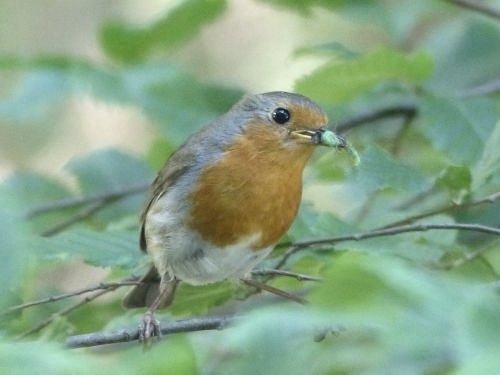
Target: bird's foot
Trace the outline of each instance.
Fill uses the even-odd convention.
[[[144,315],[139,325],[139,342],[141,342],[148,346],[151,344],[154,339],[159,340],[161,337],[161,332],[160,321],[156,320],[152,311],[148,310]]]

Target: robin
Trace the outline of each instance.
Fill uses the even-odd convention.
[[[311,100],[301,95],[283,92],[270,92],[245,97],[222,116],[190,137],[168,160],[150,187],[149,195],[141,216],[140,247],[151,256],[153,264],[141,281],[123,300],[124,308],[149,307],[140,326],[140,339],[144,341],[160,334],[159,323],[154,319],[153,311],[171,304],[177,286],[180,281],[193,285],[202,285],[229,279],[237,280],[249,274],[253,267],[268,255],[293,222],[301,200],[303,169],[318,145],[349,147],[343,138],[326,129],[327,117],[323,110]]]

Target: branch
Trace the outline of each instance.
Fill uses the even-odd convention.
[[[380,229],[352,234],[334,237],[326,239],[308,241],[293,243],[283,243],[278,245],[278,247],[290,247],[284,255],[280,259],[274,268],[278,269],[284,266],[290,257],[297,252],[317,245],[332,245],[340,242],[353,241],[358,241],[366,239],[393,235],[411,232],[419,232],[431,230],[460,230],[473,231],[496,235],[500,235],[500,229],[478,224],[463,224],[451,223],[449,224],[427,224],[405,225]]]
[[[88,204],[88,205],[75,214],[41,232],[40,236],[48,237],[58,233],[70,226],[91,216],[108,205],[129,195],[136,194],[141,192],[148,188],[146,185],[140,185],[110,192],[102,193],[96,195],[84,197],[67,199],[62,200],[34,208],[26,213],[26,217],[31,218],[38,215],[70,207],[78,206],[84,204]]]
[[[461,97],[469,97],[486,95],[500,91],[500,79],[496,79],[491,81],[466,89],[457,94]]]
[[[445,0],[450,3],[485,15],[498,19],[500,19],[500,10],[494,8],[487,5],[482,2],[471,0]]]
[[[219,330],[224,329],[238,319],[234,316],[228,315],[226,316],[211,316],[185,319],[171,322],[161,325],[161,334],[166,335],[176,333],[209,330]],[[137,340],[139,336],[139,328],[135,327],[111,332],[104,331],[68,337],[65,344],[66,348],[78,348],[96,346]]]
[[[69,198],[56,201],[37,206],[29,210],[25,214],[25,218],[32,218],[44,214],[65,209],[102,201],[113,201],[128,196],[144,192],[148,188],[149,184],[142,184],[135,186],[127,187],[97,194],[74,198]]]
[[[245,284],[254,288],[258,291],[264,290],[270,293],[286,299],[291,300],[297,303],[301,304],[305,304],[308,302],[303,298],[274,287],[270,285],[256,281],[257,280],[247,279],[241,278],[240,281]]]
[[[114,290],[118,288],[118,286],[114,286],[104,290],[99,291],[91,296],[86,297],[82,300],[62,310],[57,313],[52,314],[51,316],[32,328],[24,332],[17,336],[17,339],[21,339],[28,336],[38,332],[53,322],[56,318],[61,316],[65,316],[69,314],[78,308],[100,297],[105,294]]]
[[[138,186],[118,191],[106,193],[89,197],[78,198],[67,200],[58,201],[51,205],[40,206],[39,208],[27,213],[28,218],[43,212],[47,212],[73,206],[79,205],[83,203],[88,203],[88,206],[83,208],[75,214],[41,232],[40,235],[44,237],[48,237],[56,234],[76,223],[84,220],[110,204],[129,195],[138,193],[144,191],[144,186]]]
[[[480,257],[487,252],[497,247],[500,241],[494,241],[491,243],[489,243],[485,246],[480,247],[471,252],[464,253],[462,257],[439,266],[437,267],[445,270],[449,270],[463,266],[463,265]]]
[[[253,270],[250,274],[257,276],[285,276],[294,278],[298,280],[299,281],[321,281],[322,279],[321,278],[303,274],[283,270],[279,269],[270,269],[266,270]]]
[[[309,247],[314,245],[329,244],[348,241],[357,241],[365,239],[399,234],[411,232],[419,232],[431,230],[460,230],[473,231],[497,235],[500,235],[500,229],[478,224],[467,224],[451,223],[449,224],[425,224],[407,225],[382,229],[359,233],[335,237],[328,239],[308,241],[296,243],[294,246],[299,246],[302,248]]]
[[[9,307],[6,311],[0,315],[6,315],[11,313],[38,305],[50,303],[99,290],[104,290],[112,288],[114,290],[120,287],[126,286],[139,285],[141,282],[137,280],[137,277],[132,277],[116,282],[100,283],[96,285],[57,295],[30,302]],[[269,275],[274,276],[285,276],[294,278],[300,281],[321,281],[321,278],[316,277],[284,270],[274,269],[267,270],[255,270],[251,272],[252,275],[261,276],[265,276]]]
[[[2,315],[10,314],[10,313],[27,308],[43,304],[55,302],[64,299],[91,292],[98,290],[106,290],[111,288],[114,290],[120,287],[125,286],[137,285],[141,283],[135,279],[126,279],[122,281],[117,282],[101,283],[97,285],[62,294],[54,296],[49,297],[35,301],[30,302],[9,307]]]
[[[424,218],[433,216],[450,211],[478,206],[478,205],[494,203],[500,199],[500,191],[485,197],[472,201],[458,204],[454,203],[450,205],[446,205],[430,211],[412,216],[392,223],[379,228],[377,229],[382,229],[394,227],[406,224],[410,224],[416,221]]]
[[[336,132],[343,133],[354,128],[368,123],[377,121],[385,118],[398,117],[403,117],[407,119],[411,119],[416,116],[418,110],[416,106],[412,104],[401,104],[399,105],[393,106],[377,110],[371,111],[366,112],[355,116],[349,119],[339,123],[336,128]]]
[[[101,201],[95,202],[82,209],[82,210],[62,221],[57,223],[41,232],[39,236],[45,237],[49,237],[54,235],[62,231],[72,225],[84,220],[105,207],[107,204],[112,203],[111,199],[106,201]]]

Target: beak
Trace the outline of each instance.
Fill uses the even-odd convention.
[[[295,138],[304,140],[309,141],[314,145],[322,145],[330,147],[345,148],[347,145],[345,138],[341,136],[336,134],[332,131],[324,128],[320,128],[316,130],[299,130],[290,132],[290,135]]]
[[[330,147],[334,147],[338,149],[345,149],[349,153],[353,160],[355,165],[358,165],[360,161],[359,155],[353,146],[349,143],[348,143],[344,137],[324,128],[320,128],[316,130],[299,130],[290,132],[290,136],[306,142],[310,142],[314,145],[322,145]]]

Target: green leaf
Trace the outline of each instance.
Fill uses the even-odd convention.
[[[152,80],[139,92],[141,96],[137,98],[143,109],[161,128],[165,135],[176,144],[183,142],[187,137],[202,126],[206,125],[222,113],[226,111],[240,99],[243,93],[239,90],[222,86],[201,83],[192,76],[172,66],[162,67],[162,76],[158,76]]]
[[[163,166],[168,157],[175,151],[176,147],[172,143],[167,141],[164,137],[156,137],[153,141],[150,147],[146,158],[148,162],[153,168],[155,170],[160,170]]]
[[[47,113],[48,108],[47,103],[52,103],[63,99],[67,88],[64,82],[60,78],[57,72],[37,72],[24,79],[12,94],[12,95],[5,100],[0,102],[0,117],[17,123],[21,123],[34,120]]]
[[[26,238],[28,234],[26,223],[22,219],[16,198],[8,193],[3,187],[0,187],[0,235],[1,239],[0,244],[0,258],[2,261],[0,264],[0,285],[2,285],[2,291],[0,299],[0,311],[4,311],[6,307],[10,305],[10,298],[15,296],[16,289],[19,288],[25,271],[28,258],[28,250]],[[3,322],[0,326],[3,326]]]
[[[337,42],[328,42],[309,46],[301,47],[294,51],[294,55],[298,57],[311,55],[316,56],[332,56],[337,57],[344,60],[356,58],[360,57],[360,53],[353,50],[341,43]]]
[[[135,63],[146,58],[153,50],[172,51],[195,36],[203,26],[210,24],[225,11],[226,4],[225,0],[187,0],[147,27],[138,27],[116,22],[105,24],[100,33],[100,41],[103,48],[109,56],[122,62]]]
[[[478,160],[485,143],[494,128],[500,113],[494,104],[487,99],[478,98],[474,99],[453,99],[436,97],[431,95],[425,95],[422,100],[421,118],[424,125],[424,133],[437,149],[445,153],[453,163],[469,165]]]
[[[137,233],[129,231],[109,231],[101,232],[83,229],[79,229],[64,232],[56,236],[45,238],[36,237],[31,240],[31,246],[33,250],[41,259],[52,260],[82,259],[89,264],[100,267],[118,267],[128,269],[132,269],[140,263],[143,256],[139,249]]]
[[[152,375],[165,373],[178,374],[196,374],[200,372],[198,364],[198,359],[199,351],[192,347],[195,345],[190,338],[183,335],[169,335],[168,340],[164,340],[158,345],[153,345],[150,351],[144,353],[139,344],[132,345],[127,349],[118,351],[114,353],[116,361],[111,368],[122,374],[137,374]]]
[[[0,342],[0,361],[2,364],[2,371],[6,373],[17,374],[33,374],[34,372],[41,371],[53,374],[60,374],[69,373],[77,375],[84,375],[90,372],[97,373],[102,365],[98,359],[87,356],[82,356],[81,353],[73,353],[63,348],[58,344],[48,343],[44,341],[36,341],[28,342],[25,341],[21,342]]]
[[[299,212],[296,218],[287,234],[289,236],[288,240],[297,241],[311,239],[318,239],[324,237],[329,237],[355,231],[355,228],[334,215],[330,212],[318,212],[311,203],[305,202],[300,207]]]
[[[7,56],[0,56],[0,70],[21,70],[28,73],[20,82],[12,94],[0,103],[0,116],[15,121],[33,120],[45,114],[51,107],[55,103],[71,94],[86,94],[91,93],[98,98],[118,102],[124,102],[127,98],[127,91],[123,85],[122,79],[119,73],[91,63],[82,59],[54,55],[25,58]]]
[[[426,42],[426,49],[435,57],[436,65],[436,71],[429,83],[433,90],[442,94],[473,93],[470,89],[491,80],[499,75],[500,48],[500,32],[496,23],[486,22],[477,18],[467,22],[452,22],[441,26],[436,32],[441,34],[441,37],[431,38]]]
[[[473,190],[477,190],[486,184],[490,185],[494,188],[498,188],[500,181],[500,121],[498,121],[490,136],[488,137],[481,156],[473,170]]]
[[[315,284],[312,295],[308,298],[311,302],[306,309],[283,304],[253,311],[239,320],[235,326],[216,335],[201,337],[200,346],[208,348],[206,360],[209,364],[216,353],[229,351],[233,354],[220,361],[217,368],[221,373],[311,373],[353,374],[368,373],[380,374],[393,373],[429,374],[460,370],[464,366],[475,369],[469,365],[478,358],[491,359],[490,353],[498,351],[499,345],[495,335],[499,328],[498,312],[500,305],[493,289],[485,285],[470,286],[455,277],[450,280],[447,273],[425,270],[395,258],[347,253],[326,263],[323,282]],[[321,341],[313,344],[312,339],[319,333],[326,337]],[[498,372],[499,364],[484,367]]]
[[[366,192],[373,192],[386,189],[394,189],[414,193],[423,191],[429,184],[421,172],[398,160],[382,149],[374,147],[370,147],[365,150],[361,156],[361,162],[358,168],[354,170],[352,182],[362,190]]]
[[[385,298],[392,299],[400,302],[400,298],[408,298],[394,290],[391,285],[387,284],[382,276],[371,267],[375,266],[368,265],[368,258],[372,263],[378,259],[373,256],[367,257],[366,255],[353,253],[346,253],[336,258],[335,263],[326,269],[323,275],[326,279],[324,284],[317,288],[311,296],[310,299],[315,305],[332,309],[340,309],[344,311],[358,311],[369,306],[379,307],[377,303],[380,298]],[[405,303],[412,303],[408,299]]]
[[[274,6],[285,7],[298,12],[304,15],[310,15],[311,8],[320,7],[329,10],[341,11],[344,8],[348,8],[352,7],[355,8],[359,7],[365,9],[375,3],[371,0],[359,0],[355,2],[353,7],[352,1],[344,0],[304,0],[300,1],[290,0],[260,0],[263,2],[268,3]]]
[[[0,68],[9,69],[21,69],[29,73],[20,83],[17,90],[0,104],[0,115],[12,120],[34,119],[43,114],[63,97],[70,95],[93,94],[96,98],[112,103],[131,104],[139,107],[155,124],[159,125],[169,140],[178,145],[197,129],[211,121],[218,115],[228,110],[242,95],[243,91],[214,84],[205,84],[173,64],[153,65],[142,65],[123,70],[112,70],[95,65],[83,60],[54,56],[25,59],[4,57],[0,59]]]
[[[4,188],[16,197],[22,209],[27,210],[44,203],[70,197],[71,194],[68,188],[59,182],[47,176],[33,172],[18,170],[5,181]]]
[[[470,169],[465,166],[457,166],[451,165],[446,168],[440,175],[437,179],[436,182],[437,185],[444,188],[449,191],[454,195],[458,193],[470,191],[472,179]]]
[[[220,305],[227,301],[234,296],[236,290],[238,289],[239,285],[233,282],[227,281],[206,285],[196,286],[192,286],[185,283],[181,283],[178,288],[174,301],[168,311],[175,315],[192,315],[205,314],[212,308]]]
[[[331,62],[319,68],[311,74],[297,81],[295,90],[324,103],[335,103],[347,101],[387,80],[398,80],[413,85],[423,82],[432,73],[432,60],[428,55],[422,52],[414,55],[406,55],[394,50],[381,49],[354,60],[343,62]]]
[[[67,167],[76,177],[81,191],[84,194],[111,192],[139,186],[147,186],[153,178],[153,176],[150,170],[143,161],[121,152],[113,149],[102,150],[97,151],[81,159],[74,160],[69,163]],[[119,218],[125,215],[137,215],[144,200],[144,194],[135,194],[124,198],[104,208],[96,215],[91,218],[97,222],[102,219],[102,224],[106,224]]]
[[[144,184],[151,180],[152,174],[143,161],[137,159],[120,151],[113,149],[106,149],[97,151],[83,158],[71,161],[66,167],[77,177],[81,191],[85,193],[92,193],[106,191]]]
[[[57,222],[65,218],[69,213],[73,212],[72,208],[60,211],[55,211],[38,216],[32,216],[38,207],[43,206],[51,202],[73,197],[73,196],[67,187],[52,178],[31,172],[23,171],[18,171],[8,178],[4,185],[5,190],[14,197],[18,203],[18,209],[25,215],[30,217],[30,223],[33,227],[35,232],[40,231]]]

